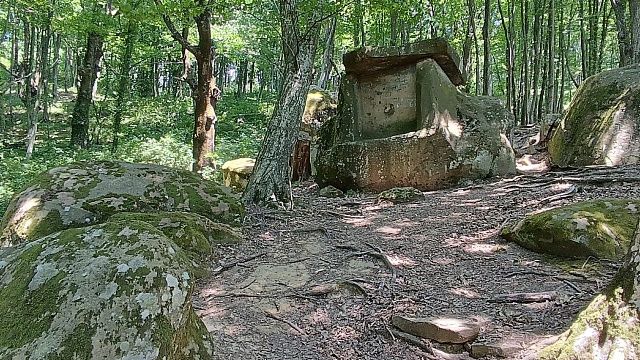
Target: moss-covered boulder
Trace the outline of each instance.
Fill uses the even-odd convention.
[[[141,212],[176,211],[196,213],[212,220],[237,225],[241,220],[244,210],[237,197],[227,188],[202,179],[192,172],[154,165],[119,162],[89,162],[73,164],[52,169],[40,175],[33,184],[13,198],[0,224],[0,246],[14,245],[23,241],[34,240],[60,230],[90,225],[103,222],[116,212]]]
[[[620,259],[627,253],[640,215],[640,200],[622,200],[607,199],[582,202],[542,212],[526,217],[513,226],[508,226],[503,229],[501,235],[505,238],[533,251],[571,258],[585,258],[591,256],[604,259]]]
[[[143,221],[161,231],[165,236],[173,241],[188,255],[192,263],[191,270],[196,277],[201,277],[207,274],[209,269],[205,264],[215,253],[215,245],[234,243],[241,240],[241,235],[238,230],[228,225],[215,222],[198,214],[179,212],[160,212],[158,213],[118,213],[109,218],[108,222],[115,222],[126,223],[130,221]]]
[[[640,162],[640,99],[640,65],[636,64],[622,68],[605,71],[589,78],[583,83],[573,99],[567,112],[554,133],[549,144],[549,154],[553,163],[560,166],[614,165],[635,164]]]
[[[399,188],[394,188],[381,192],[378,196],[378,201],[389,201],[395,203],[403,203],[415,201],[424,199],[424,194],[420,191],[412,187],[401,187]]]
[[[189,273],[190,261],[187,255],[161,231],[143,221],[119,220],[97,225],[64,230],[36,240],[0,250],[0,359],[208,359],[212,357],[213,347],[205,326],[193,311],[190,299],[194,284],[193,276]]]

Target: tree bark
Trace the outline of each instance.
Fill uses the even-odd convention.
[[[293,204],[291,189],[291,175],[290,160],[294,145],[296,141],[307,94],[313,78],[312,74],[317,41],[319,33],[319,25],[317,20],[310,21],[312,27],[306,31],[301,30],[298,20],[298,0],[279,0],[283,44],[282,48],[285,67],[285,80],[276,106],[269,125],[251,177],[243,195],[244,203],[261,203],[274,201],[284,208],[291,208]]]
[[[130,73],[132,65],[132,56],[137,34],[137,28],[135,22],[129,19],[127,25],[124,48],[121,59],[118,83],[118,93],[116,101],[116,109],[113,122],[113,138],[111,151],[115,152],[118,148],[121,123],[125,108],[125,104],[130,91]]]
[[[78,69],[80,80],[80,84],[78,89],[78,93],[71,120],[71,145],[75,147],[86,148],[89,146],[89,124],[90,110],[93,99],[93,91],[98,75],[100,61],[103,55],[103,36],[93,31],[88,33],[85,54],[82,64]]]
[[[491,0],[484,0],[484,11],[483,34],[483,52],[484,56],[483,63],[483,88],[482,95],[491,95],[491,86],[490,63],[490,47],[489,32],[491,17],[490,4]]]
[[[199,37],[197,45],[190,44],[185,36],[179,33],[168,15],[162,14],[163,20],[173,39],[195,56],[197,64],[197,82],[194,93],[194,126],[192,138],[192,152],[194,160],[193,172],[201,172],[205,167],[214,165],[210,155],[214,151],[215,137],[215,125],[216,119],[215,106],[220,98],[220,90],[215,86],[214,63],[215,57],[211,35],[211,10],[207,1],[198,0],[197,3],[201,9],[200,13],[195,16],[195,20]],[[154,0],[157,6],[162,6],[161,0]]]
[[[318,87],[322,89],[326,89],[331,75],[332,69],[332,61],[334,49],[334,45],[335,33],[337,22],[337,16],[334,15],[331,19],[331,21],[328,25],[327,30],[325,35],[326,39],[325,48],[323,54],[322,63],[322,67],[318,83]]]

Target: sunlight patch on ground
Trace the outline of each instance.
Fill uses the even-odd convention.
[[[312,324],[325,324],[327,325],[331,323],[331,320],[329,314],[327,310],[323,308],[316,308],[312,313],[307,316],[308,321]]]
[[[432,259],[432,262],[436,264],[446,266],[446,265],[450,265],[454,263],[454,259],[445,257],[438,257],[440,258],[436,258]]]
[[[357,227],[365,227],[373,224],[373,221],[374,217],[367,217],[365,218],[343,218],[342,221],[347,224]]]
[[[420,225],[420,224],[407,218],[403,218],[396,221],[393,224],[400,227],[414,227]]]
[[[469,193],[471,191],[469,190],[465,190],[462,189],[454,191],[449,194],[451,196],[463,196]]]
[[[402,230],[399,228],[388,226],[384,226],[377,228],[375,231],[382,234],[389,235],[396,235],[400,234]]]
[[[464,251],[468,253],[486,255],[491,255],[503,251],[505,251],[509,246],[498,244],[474,243],[476,244],[469,244],[464,247]]]
[[[481,297],[479,293],[474,290],[467,288],[454,288],[449,290],[450,293],[463,297],[471,299],[476,299]]]
[[[444,241],[445,246],[450,247],[458,247],[467,244],[471,244],[485,241],[498,234],[498,230],[494,229],[488,229],[490,230],[479,231],[472,235],[464,235],[460,236],[456,235],[448,238]]]
[[[537,160],[531,155],[526,155],[516,160],[516,167],[518,171],[525,173],[535,173],[547,171],[550,167],[548,162],[546,159],[542,160]]]
[[[391,264],[398,267],[412,267],[417,265],[417,262],[410,258],[403,255],[389,255],[388,258]]]

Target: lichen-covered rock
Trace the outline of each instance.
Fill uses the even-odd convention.
[[[213,347],[205,326],[193,311],[190,300],[195,280],[188,270],[190,262],[186,254],[160,231],[145,222],[131,220],[127,221],[111,221],[98,225],[64,230],[36,240],[0,250],[0,359],[209,359],[212,355]]]
[[[573,99],[566,114],[555,131],[549,144],[549,152],[552,163],[562,166],[611,165],[611,166],[640,163],[640,85],[640,65],[636,64],[626,67],[605,71],[589,78],[583,83]]]
[[[300,130],[308,134],[314,142],[317,136],[317,132],[321,125],[328,119],[335,114],[337,107],[336,102],[329,93],[324,90],[317,88],[312,88],[307,95],[306,101],[301,124]]]
[[[507,226],[502,231],[501,236],[524,247],[537,252],[572,258],[585,258],[591,256],[604,259],[621,259],[627,252],[640,216],[640,200],[615,200],[611,199],[586,201],[542,212],[526,217],[513,226]]]
[[[253,171],[255,164],[255,159],[249,158],[240,158],[225,162],[221,168],[223,175],[224,185],[238,191],[243,191],[247,185],[249,178]]]
[[[204,180],[192,172],[154,165],[119,162],[90,162],[78,163],[52,169],[40,175],[32,185],[14,197],[0,225],[0,246],[14,245],[23,241],[33,240],[60,230],[104,222],[110,216],[119,212],[136,212],[179,211],[196,213],[216,221],[238,225],[245,211],[238,199],[228,188],[219,186],[212,182]]]
[[[109,218],[108,222],[115,222],[126,223],[130,221],[143,221],[159,230],[168,238],[174,241],[190,258],[193,265],[191,270],[195,277],[201,277],[207,274],[209,269],[204,265],[214,254],[216,245],[234,243],[241,240],[241,235],[238,230],[228,225],[215,222],[198,214],[179,212],[160,212],[158,213],[118,213]]]

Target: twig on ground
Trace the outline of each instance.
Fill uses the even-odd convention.
[[[561,281],[574,290],[579,293],[582,293],[582,291],[578,286],[574,284],[570,281],[566,279],[561,279]]]
[[[555,300],[557,297],[557,293],[553,291],[548,292],[530,293],[514,293],[497,295],[487,301],[497,303],[531,303],[551,301]]]
[[[265,316],[284,323],[286,324],[296,331],[300,334],[303,335],[308,335],[303,330],[296,325],[290,321],[286,319],[280,317],[267,311],[264,311]]]
[[[266,252],[262,252],[236,261],[234,261],[228,264],[224,264],[218,267],[212,271],[212,275],[218,275],[225,271],[226,271],[234,267],[245,263],[260,257],[264,256],[268,253]]]
[[[524,271],[519,271],[511,272],[505,275],[504,277],[506,278],[510,278],[515,276],[524,275],[530,275],[547,276],[551,276],[553,275],[545,272],[530,270],[526,270]]]
[[[427,352],[429,355],[434,356],[434,350],[432,344],[427,340],[422,339],[416,336],[400,331],[396,329],[387,327],[387,329],[394,338],[398,338],[403,340],[412,345],[416,346],[421,349]],[[436,359],[436,357],[433,358]]]

